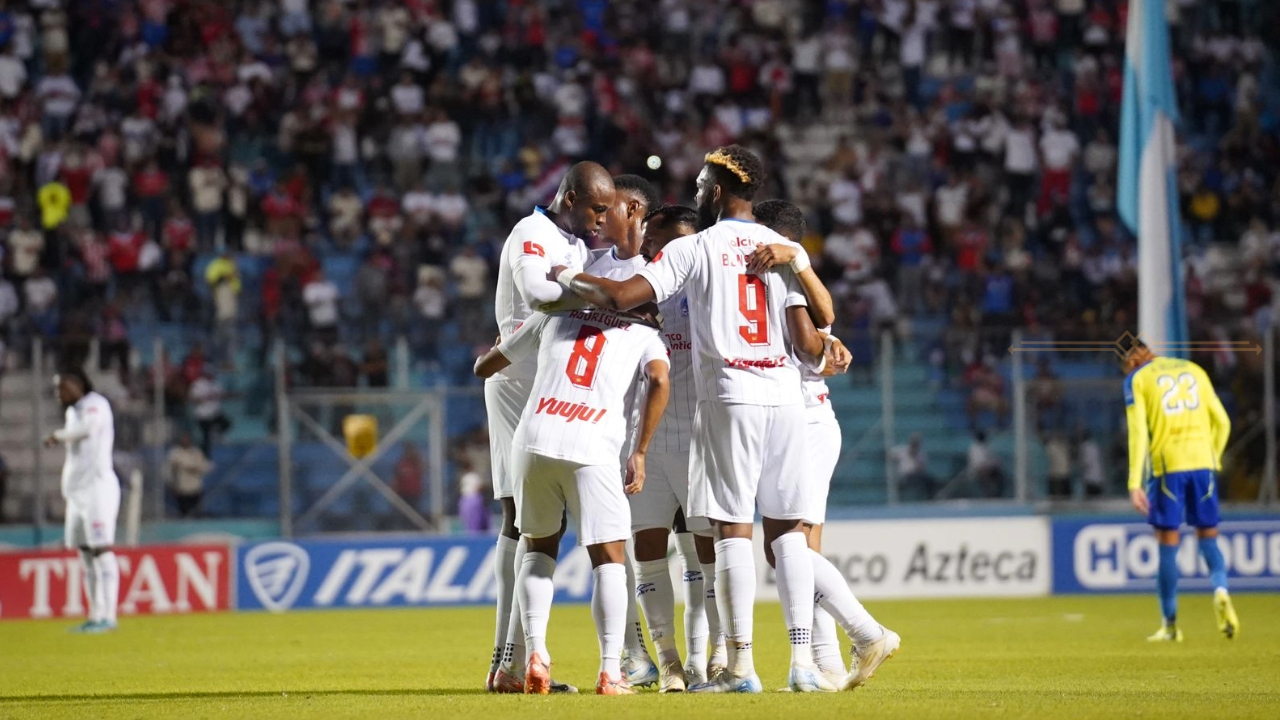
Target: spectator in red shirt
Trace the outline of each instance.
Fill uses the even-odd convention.
[[[298,233],[302,216],[302,209],[296,198],[288,192],[284,182],[278,180],[272,189],[263,199],[261,205],[262,212],[266,219],[266,229],[268,233],[278,238],[283,237],[295,237]]]
[[[159,238],[164,217],[169,186],[168,176],[162,171],[154,158],[140,171],[135,174],[133,180],[133,193],[138,202],[143,217],[145,233],[153,237]]]
[[[981,265],[981,261],[989,244],[988,232],[980,226],[971,217],[966,219],[955,237],[955,247],[956,267],[963,272],[969,274],[975,273]]]

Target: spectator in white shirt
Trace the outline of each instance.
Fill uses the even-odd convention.
[[[915,500],[927,500],[932,498],[936,490],[937,480],[929,473],[927,465],[928,461],[926,452],[922,449],[922,437],[920,433],[915,433],[911,436],[908,444],[895,447],[891,453],[894,462],[895,482]]]
[[[213,466],[206,455],[200,448],[193,445],[190,433],[184,433],[180,436],[179,444],[171,449],[166,459],[167,478],[169,487],[174,496],[180,516],[184,518],[195,515],[201,501],[205,477],[211,471]]]
[[[336,341],[338,328],[340,295],[337,286],[326,277],[322,269],[317,270],[311,280],[303,287],[303,300],[307,307],[310,329],[315,335],[328,342]]]
[[[456,235],[463,225],[469,210],[469,204],[465,196],[454,186],[450,184],[445,191],[434,199],[434,215],[439,221],[443,230],[452,235]]]
[[[837,222],[845,225],[854,226],[861,222],[863,213],[862,204],[862,193],[856,168],[851,166],[847,168],[843,176],[833,181],[828,189],[827,198],[832,207],[832,215]]]
[[[192,414],[201,431],[201,448],[206,456],[210,455],[215,437],[227,431],[231,425],[222,408],[223,390],[214,378],[211,370],[205,370],[202,374],[191,386],[188,393],[188,399],[192,407]]]
[[[1065,119],[1060,116],[1053,119],[1040,141],[1040,148],[1044,171],[1042,175],[1041,190],[1038,211],[1042,214],[1048,212],[1055,202],[1064,202],[1069,198],[1073,166],[1080,152],[1080,145],[1074,133],[1067,129]]]
[[[457,164],[458,152],[461,141],[461,132],[458,125],[443,111],[437,111],[425,130],[422,139],[430,166],[428,170],[428,182],[431,188],[437,189],[458,181],[459,173]]]
[[[425,95],[423,89],[414,80],[411,72],[403,72],[398,83],[392,87],[390,94],[392,104],[396,112],[402,116],[412,116],[420,114],[425,106]]]
[[[57,63],[52,63],[48,74],[43,77],[36,86],[36,95],[40,102],[42,110],[41,129],[47,141],[60,140],[81,97],[81,91],[75,82],[65,71],[65,67],[57,67],[65,64],[65,59]]]
[[[448,300],[443,278],[438,268],[423,266],[419,268],[418,283],[413,296],[413,301],[419,320],[412,325],[415,330],[415,346],[420,357],[433,361],[438,359],[437,344],[439,329],[445,318]]]
[[[15,54],[12,42],[0,57],[0,96],[7,100],[13,100],[21,93],[27,81],[27,73],[24,63]]]
[[[1033,194],[1034,177],[1038,166],[1038,159],[1035,126],[1029,117],[1021,116],[1007,134],[1005,140],[1005,185],[1009,193],[1008,213],[1020,218]]]
[[[227,175],[215,159],[209,159],[191,170],[188,177],[191,194],[191,203],[195,213],[194,221],[199,247],[206,252],[215,246],[220,229],[224,202],[224,196],[228,183]]]
[[[465,342],[472,344],[484,342],[490,338],[487,310],[491,310],[488,302],[490,269],[488,263],[476,251],[474,246],[468,245],[450,262],[449,273],[455,282],[458,318],[462,336]]]

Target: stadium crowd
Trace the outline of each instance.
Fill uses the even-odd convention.
[[[512,223],[551,195],[571,161],[589,156],[617,172],[642,172],[659,184],[668,201],[689,203],[702,149],[737,141],[757,150],[777,172],[761,197],[790,197],[809,212],[811,253],[843,305],[843,332],[861,365],[872,362],[874,329],[909,335],[917,318],[940,318],[946,329],[924,344],[943,381],[970,386],[970,401],[1004,407],[1003,390],[990,365],[1014,326],[1030,338],[1116,338],[1135,324],[1135,243],[1115,217],[1115,183],[1126,5],[1122,0],[542,0],[139,0],[33,0],[0,6],[0,212],[4,273],[0,286],[0,335],[20,363],[36,335],[77,357],[98,337],[101,363],[135,385],[141,369],[129,365],[139,328],[158,322],[199,330],[208,341],[168,350],[166,396],[176,409],[190,402],[206,438],[227,420],[217,412],[217,372],[260,363],[272,338],[284,338],[299,360],[292,383],[386,385],[388,344],[406,335],[420,364],[437,363],[444,326],[456,326],[456,340],[477,348],[493,338],[492,298],[496,252]],[[1274,320],[1280,270],[1280,83],[1276,71],[1277,12],[1254,0],[1169,0],[1182,124],[1178,137],[1193,336],[1250,340]],[[1228,373],[1238,360],[1231,355],[1207,359],[1216,373]],[[332,258],[346,258],[352,271],[336,277],[324,272]],[[469,365],[442,369],[459,381]]]

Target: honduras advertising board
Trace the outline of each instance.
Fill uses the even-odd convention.
[[[363,539],[275,541],[240,546],[238,553],[237,609],[279,611],[315,608],[491,605],[496,596],[494,566],[496,549],[492,536],[469,536],[465,537],[396,537]],[[593,572],[586,552],[566,536],[554,578],[557,602],[584,602],[589,599]]]
[[[1109,521],[1094,519],[1057,519],[1053,524],[1054,593],[1105,593],[1151,591],[1155,589],[1159,558],[1157,543],[1150,527],[1142,522]],[[1226,520],[1219,525],[1219,545],[1228,568],[1229,585],[1232,591],[1280,590],[1280,516],[1267,518]],[[1200,556],[1194,532],[1184,529],[1177,557],[1180,574],[1179,590],[1211,590],[1206,564]]]

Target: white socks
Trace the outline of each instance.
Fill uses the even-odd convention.
[[[821,671],[844,674],[848,672],[843,659],[835,619],[815,601],[812,640],[812,650],[815,663]]]
[[[726,639],[718,603],[716,591],[716,584],[717,572],[715,563],[700,564],[702,571],[705,593],[705,602],[704,606],[708,627],[708,636],[711,647],[712,660],[718,656],[723,660],[723,650]]]
[[[496,671],[503,660],[503,652],[507,645],[510,620],[515,593],[515,578],[517,570],[515,563],[516,547],[522,543],[518,540],[501,535],[497,538],[494,562],[496,601],[495,635],[493,656],[491,662],[490,672]]]
[[[777,585],[791,646],[791,664],[808,666],[813,664],[812,637],[814,597],[814,569],[805,535],[799,531],[785,533],[770,543],[774,553]]]
[[[640,561],[635,562],[637,584],[636,589],[636,596],[638,603],[642,607],[651,638],[658,653],[661,662],[678,661],[679,657],[676,642],[674,619],[674,593],[669,574],[668,562],[665,558],[660,560]]]
[[[708,626],[706,609],[706,589],[704,583],[704,575],[697,557],[694,536],[690,533],[677,533],[676,544],[683,563],[684,626],[686,649],[686,663],[695,667],[706,668],[707,648],[706,649]]]
[[[591,607],[598,634],[601,656],[600,672],[615,680],[621,679],[620,656],[625,631],[627,598],[629,594],[626,583],[626,570],[619,564],[607,563],[593,569],[594,586]],[[535,641],[530,637],[531,648]],[[668,578],[668,595],[670,590]]]
[[[97,622],[102,620],[104,616],[102,598],[99,592],[100,584],[99,580],[98,565],[92,553],[82,550],[79,552],[82,565],[83,576],[88,603],[87,616],[89,622]]]
[[[843,576],[824,556],[810,549],[815,587],[815,598],[847,633],[856,646],[862,646],[878,640],[883,634],[882,628],[860,603],[849,588]]]
[[[118,561],[114,552],[109,550],[98,555],[95,564],[98,575],[98,590],[100,597],[102,615],[101,619],[113,625],[117,623],[117,610],[119,599],[119,587],[120,579]]]
[[[716,542],[716,578],[715,582],[716,598],[721,619],[727,636],[728,664],[729,671],[736,677],[748,677],[755,674],[752,653],[753,617],[756,577],[754,555],[750,538],[729,538]]]
[[[528,648],[528,657],[537,652],[548,665],[551,659],[546,647],[546,635],[554,592],[553,577],[557,561],[544,553],[526,552],[517,579],[518,601],[524,617],[525,637]]]
[[[632,541],[628,540],[623,566],[626,574],[625,583],[628,590],[626,612],[624,646],[629,656],[635,657],[648,656],[648,652],[645,645],[636,599],[636,577],[631,558],[634,557],[631,545]]]

